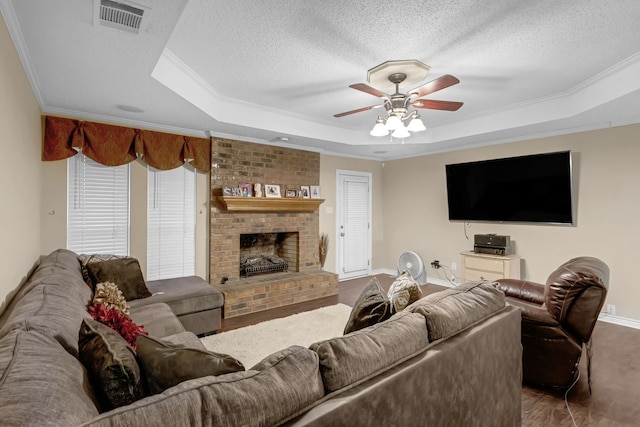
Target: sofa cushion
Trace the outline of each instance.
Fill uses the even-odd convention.
[[[144,386],[134,350],[126,342],[119,334],[107,326],[92,319],[88,319],[83,321],[79,334],[80,359],[90,374],[94,389],[99,400],[101,412],[129,404],[143,397],[144,393]]]
[[[90,302],[92,298],[92,292],[85,284],[81,277],[79,264],[75,252],[61,249],[53,252],[42,259],[27,281],[17,290],[0,318],[0,337],[12,330],[35,330],[55,338],[73,355],[77,357],[78,352],[77,335],[82,319],[90,317],[85,308]]]
[[[209,310],[223,306],[224,302],[224,296],[220,291],[198,276],[189,276],[177,278],[156,280],[147,282],[147,287],[152,293],[151,297],[141,300],[130,302],[131,307],[137,307],[141,305],[162,302],[168,304],[177,316]]]
[[[417,281],[413,278],[409,272],[404,271],[400,276],[396,278],[389,288],[388,294],[388,298],[395,312],[399,312],[405,309],[410,304],[421,298],[422,294],[421,288]]]
[[[330,339],[312,344],[309,348],[318,354],[320,363],[320,369],[325,387],[328,392],[332,392],[377,374],[415,355],[426,347],[428,343],[427,333],[424,318],[414,313],[402,312],[394,315],[388,320],[343,336]]]
[[[87,267],[91,280],[95,284],[102,282],[114,282],[122,292],[127,301],[143,298],[151,296],[151,292],[147,289],[141,269],[138,260],[134,258],[126,257],[128,258],[115,259],[104,261],[100,261],[89,263]]]
[[[154,394],[159,393],[186,380],[210,375],[215,376],[244,370],[244,366],[236,359],[228,355],[180,345],[174,345],[156,338],[140,335],[137,341],[137,354],[147,382],[149,393]]]
[[[392,306],[385,293],[381,287],[377,278],[373,277],[368,284],[363,290],[354,305],[344,330],[345,334],[364,328],[388,319],[392,314]]]
[[[251,370],[218,376],[209,376],[186,381],[159,394],[148,397],[130,405],[100,416],[87,425],[94,426],[135,425],[147,425],[152,426],[166,425],[168,415],[173,420],[180,420],[183,425],[238,426],[248,427],[278,425],[305,410],[325,394],[318,368],[318,356],[308,349],[298,346],[293,346],[273,354],[262,361]]]
[[[482,281],[476,282],[470,282],[442,291],[431,294],[426,296],[407,307],[406,311],[418,313],[425,317],[430,341],[448,337],[461,331],[505,308],[505,295],[492,282]]]
[[[26,281],[14,291],[8,294],[5,301],[0,309],[0,325],[4,324],[6,319],[10,316],[12,310],[18,302],[36,286],[40,284],[44,278],[47,278],[59,271],[63,271],[63,273],[72,276],[74,275],[69,273],[79,272],[80,268],[77,261],[77,256],[74,252],[64,249],[58,249],[47,256],[41,257],[29,273]],[[82,298],[88,297],[89,301],[91,297],[90,290],[85,289],[86,293],[78,290],[77,297]]]
[[[80,272],[80,265],[78,264],[77,255],[75,252],[65,249],[58,249],[43,257],[39,261],[37,269],[34,272],[30,280],[36,282],[42,278],[50,276],[53,273],[60,271],[70,272],[75,274]]]
[[[87,373],[82,364],[51,337],[34,331],[13,330],[0,339],[0,416],[0,425],[5,426],[66,426],[79,425],[98,415]]]
[[[37,331],[54,338],[71,354],[77,358],[78,352],[78,330],[83,319],[90,317],[86,309],[86,303],[81,301],[87,297],[86,301],[90,301],[90,289],[83,285],[84,289],[78,291],[78,283],[74,286],[72,274],[61,272],[41,279],[36,286],[32,287],[31,291],[16,301],[11,313],[0,330],[0,336],[5,334],[12,330],[19,329],[27,331]],[[89,294],[79,297],[77,292],[81,293],[85,291]]]
[[[130,306],[130,318],[137,324],[143,326],[149,335],[161,338],[176,334],[186,330],[168,305],[164,303],[157,303],[148,305],[134,306]]]

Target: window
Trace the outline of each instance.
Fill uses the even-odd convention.
[[[68,159],[67,226],[67,248],[77,253],[103,253],[123,255],[129,255],[129,165],[110,167],[99,164],[80,153]]]
[[[195,275],[195,246],[196,210],[195,202],[196,184],[196,173],[194,169],[188,166],[185,166],[166,171],[161,171],[152,167],[148,167],[148,200],[147,243],[147,280],[152,280]]]

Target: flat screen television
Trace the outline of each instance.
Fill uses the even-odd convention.
[[[516,222],[562,224],[573,224],[572,170],[571,151],[558,152],[446,165],[446,177],[449,220],[500,222]]]

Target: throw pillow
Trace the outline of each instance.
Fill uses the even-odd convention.
[[[363,291],[354,305],[344,331],[345,335],[351,332],[370,326],[388,319],[393,313],[393,308],[385,293],[381,287],[377,278],[373,277]]]
[[[101,282],[96,285],[93,301],[93,305],[101,304],[107,307],[116,309],[123,313],[128,318],[130,314],[128,305],[122,293],[115,283],[109,282]]]
[[[137,353],[146,378],[150,394],[159,393],[186,380],[208,376],[214,376],[246,370],[241,362],[228,355],[208,351],[165,342],[148,336],[139,335],[137,345]]]
[[[402,273],[391,285],[388,292],[388,298],[393,306],[396,313],[405,309],[410,304],[421,298],[422,292],[418,283],[413,278],[409,272],[403,271]]]
[[[88,311],[93,319],[107,326],[116,332],[135,350],[137,337],[142,334],[146,335],[148,332],[144,330],[143,326],[137,324],[118,309],[101,304],[97,304],[89,306]]]
[[[79,355],[81,361],[89,373],[93,388],[99,401],[100,411],[104,412],[122,406],[127,405],[143,397],[144,391],[140,368],[136,360],[135,352],[117,332],[99,322],[89,319],[84,319],[79,332]]]
[[[108,282],[114,282],[122,292],[127,301],[148,297],[152,295],[146,286],[137,258],[123,258],[106,261],[100,261],[89,263],[87,266],[91,279],[93,283]]]
[[[81,270],[83,278],[89,287],[94,290],[96,284],[92,282],[90,275],[89,276],[88,264],[95,262],[102,261],[109,261],[107,260],[126,258],[125,256],[109,254],[82,254],[78,255],[78,259],[81,265]]]

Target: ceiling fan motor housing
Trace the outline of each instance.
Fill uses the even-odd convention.
[[[398,115],[402,119],[406,115],[407,111],[408,102],[409,98],[404,95],[400,94],[391,95],[390,99],[385,102],[385,108],[389,114],[393,114]]]

